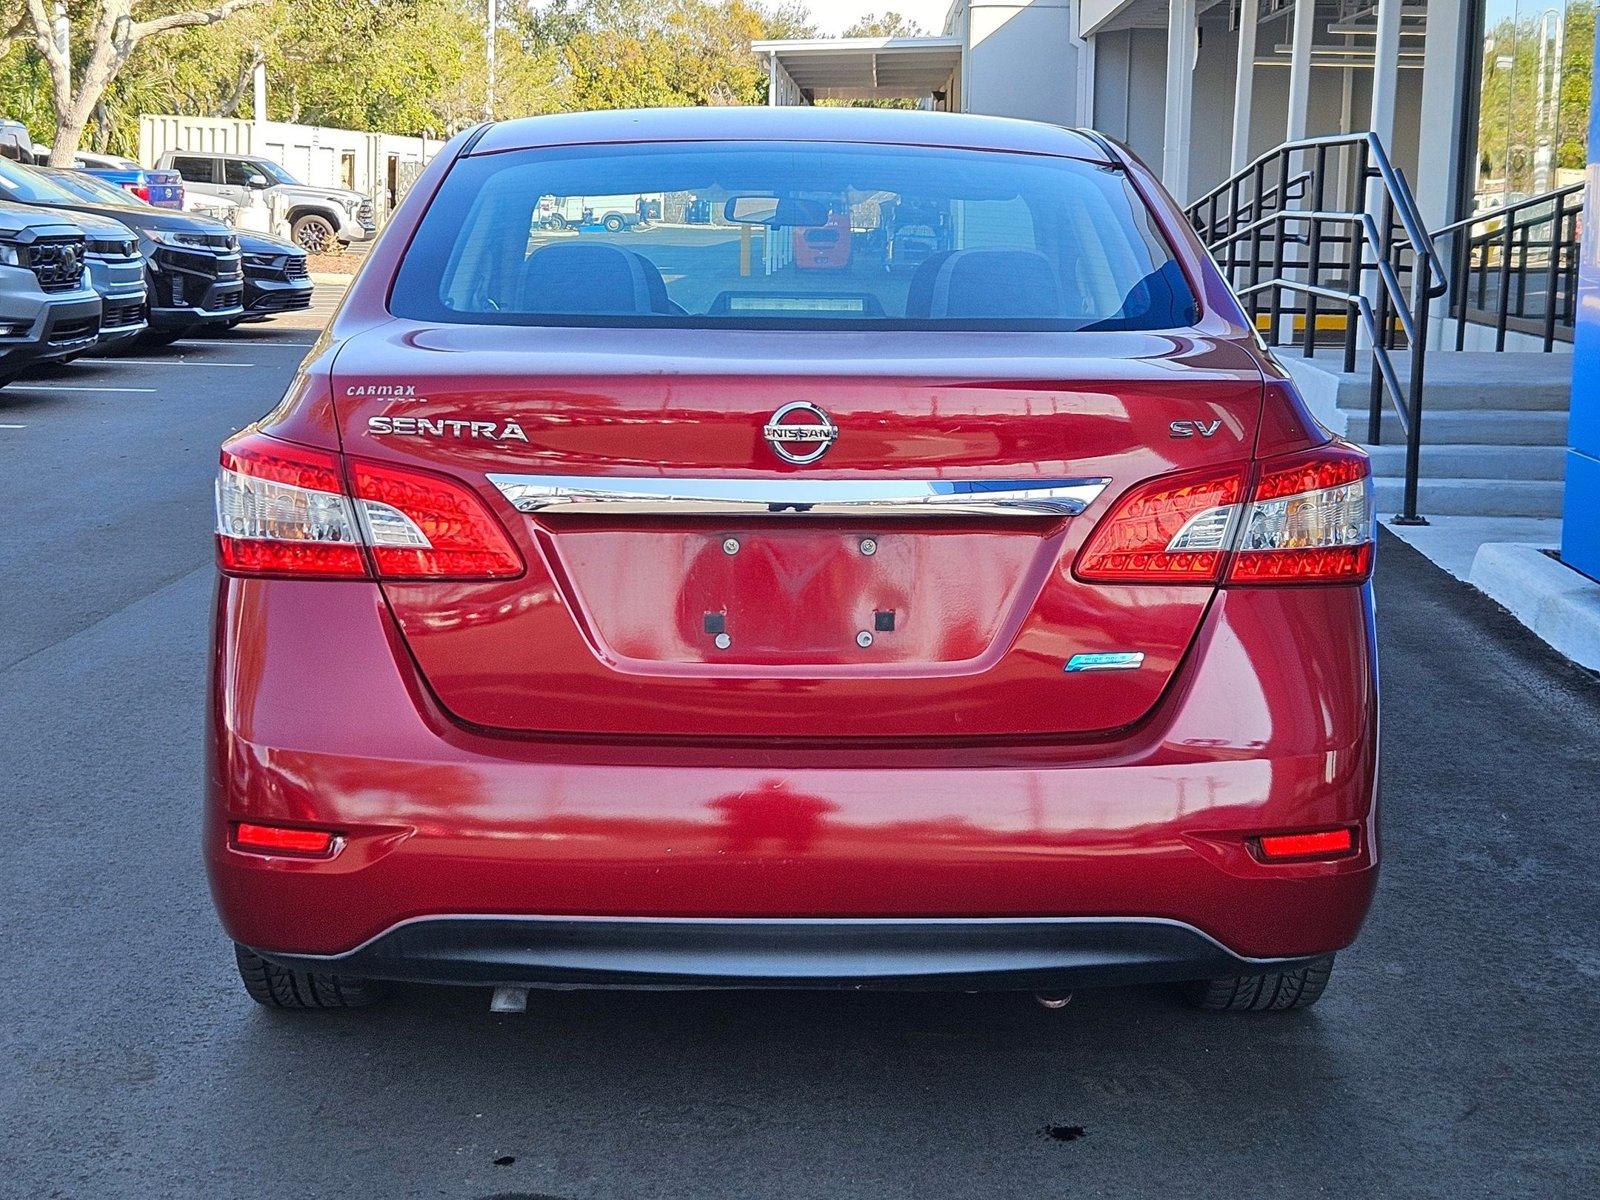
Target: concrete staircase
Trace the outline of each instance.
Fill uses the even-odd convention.
[[[1427,357],[1418,509],[1425,516],[1557,517],[1561,514],[1572,358],[1566,354],[1431,351]],[[1344,375],[1339,347],[1326,347],[1308,361],[1293,347],[1279,350],[1280,360],[1295,378],[1312,412],[1335,433],[1364,444],[1367,436],[1371,376],[1366,369]],[[1367,447],[1373,458],[1378,512],[1383,517],[1399,511],[1403,487],[1405,446],[1399,420],[1386,397],[1382,445]],[[1396,368],[1404,379],[1409,371],[1409,353],[1396,354]]]

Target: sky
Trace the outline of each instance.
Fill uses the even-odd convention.
[[[837,35],[864,16],[871,14],[878,15],[891,11],[896,12],[920,25],[926,33],[938,35],[942,30],[945,16],[951,0],[802,0],[812,15],[814,21],[824,35]]]

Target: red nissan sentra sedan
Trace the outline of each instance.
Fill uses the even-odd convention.
[[[1207,1009],[1283,1009],[1314,1003],[1364,917],[1375,885],[1377,726],[1371,575],[1375,538],[1366,458],[1312,421],[1172,202],[1138,161],[1092,134],[999,119],[864,110],[724,109],[552,116],[481,126],[455,138],[423,172],[278,408],[223,446],[217,492],[219,554],[205,850],[216,901],[250,995],[277,1008],[352,1007],[399,980],[498,986],[820,986],[1057,991],[1108,982],[1179,981]],[[659,200],[662,219],[618,233],[543,230],[540,198],[596,196]],[[853,241],[847,266],[825,273],[798,267],[794,233],[836,227]]]

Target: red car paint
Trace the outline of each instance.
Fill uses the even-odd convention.
[[[256,430],[283,442],[447,476],[471,489],[504,528],[526,565],[516,579],[421,582],[222,577],[216,600],[205,846],[215,899],[230,937],[259,951],[337,956],[409,921],[450,915],[677,917],[1150,917],[1182,922],[1246,958],[1307,957],[1349,944],[1375,888],[1377,716],[1370,588],[1364,583],[1274,587],[1083,583],[1072,569],[1087,539],[1132,486],[1188,469],[1255,471],[1254,460],[1326,445],[1171,202],[1138,163],[1115,156],[1150,203],[1202,305],[1198,323],[1178,333],[784,333],[431,325],[390,316],[388,287],[419,219],[469,134],[441,151],[405,200],[286,399]],[[1095,476],[1111,482],[1081,517],[1009,527],[983,520],[790,524],[527,517],[487,481],[495,472],[809,478]],[[701,121],[722,121],[720,136],[836,140],[839,118],[729,111],[718,117],[670,114],[647,129],[630,113],[506,123],[481,134],[474,153],[537,145],[706,137]],[[923,122],[878,113],[873,137],[940,138],[1026,153],[1112,154],[1079,135],[1012,122]],[[815,467],[780,462],[760,435],[776,403],[802,396],[850,431]],[[521,424],[526,442],[375,437],[369,418],[415,415]],[[274,855],[240,848],[229,834],[241,822],[335,831],[331,856]],[[1351,827],[1356,851],[1338,858],[1265,862],[1259,837]],[[1141,670],[1072,674],[1061,667],[1075,652],[1143,650]],[[846,635],[885,609],[898,623],[863,654]],[[711,650],[702,619],[715,608],[738,634],[726,653]],[[1171,437],[1174,421],[1221,422],[1211,437]],[[869,566],[858,549],[866,533],[880,546]],[[415,396],[383,393],[398,378]]]

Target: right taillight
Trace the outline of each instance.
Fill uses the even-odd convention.
[[[1094,530],[1076,561],[1075,574],[1087,582],[1187,584],[1302,584],[1362,582],[1371,575],[1374,543],[1369,460],[1358,448],[1336,441],[1313,451],[1264,461],[1248,487],[1246,468],[1184,473],[1150,479],[1130,489]]]
[[[1078,558],[1077,577],[1091,582],[1213,584],[1218,581],[1244,487],[1244,469],[1235,468],[1224,473],[1208,472],[1162,476],[1133,487],[1097,527]]]
[[[1260,584],[1297,584],[1359,582],[1369,578],[1373,567],[1374,529],[1369,460],[1364,453],[1347,443],[1334,442],[1317,450],[1264,462],[1252,491],[1227,576],[1229,583]]]
[[[353,466],[354,496],[346,487],[340,462],[335,455],[252,433],[232,439],[223,449],[216,491],[219,566],[229,574],[318,578],[370,578],[372,561],[379,579],[502,579],[522,573],[523,562],[498,521],[470,488],[434,474],[357,461]]]

